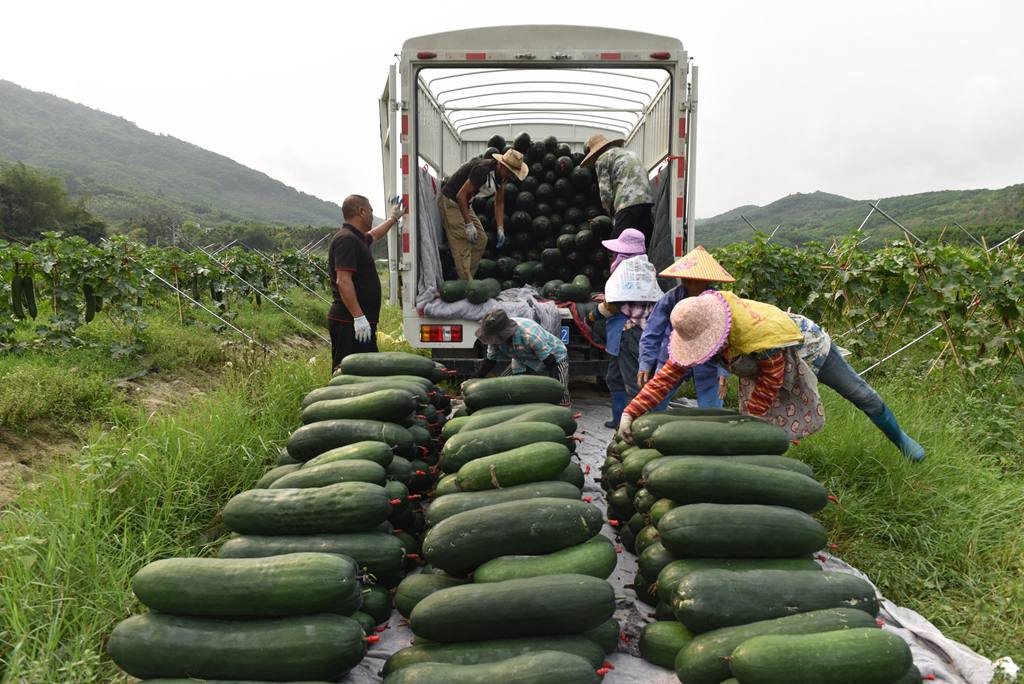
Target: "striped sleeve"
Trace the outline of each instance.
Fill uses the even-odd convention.
[[[783,383],[785,368],[785,357],[781,351],[762,359],[758,359],[757,363],[760,371],[749,399],[746,406],[749,415],[759,416],[764,415],[774,402]]]
[[[627,407],[624,412],[634,418],[649,412],[659,405],[678,384],[689,369],[685,366],[681,365],[669,360],[640,391]]]

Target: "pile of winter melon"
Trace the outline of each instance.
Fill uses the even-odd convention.
[[[380,624],[388,621],[392,608],[392,590],[416,564],[425,517],[417,499],[434,485],[432,470],[438,455],[437,441],[450,409],[450,399],[435,385],[446,373],[429,359],[403,352],[350,355],[327,386],[310,392],[301,403],[301,426],[292,433],[280,461],[254,487],[233,497],[223,509],[222,522],[232,533],[215,558],[175,558],[156,561],[142,568],[132,580],[136,596],[152,611],[126,619],[112,633],[107,647],[114,661],[129,674],[147,680],[185,678],[289,682],[336,681],[362,660]]]
[[[783,455],[789,445],[786,433],[775,425],[720,409],[676,409],[642,416],[633,423],[634,447],[617,440],[610,445],[602,474],[610,521],[619,531],[624,548],[639,555],[634,588],[639,599],[653,607],[656,621],[645,627],[639,646],[644,659],[675,671],[682,684],[798,684],[827,681],[884,684],[922,682],[905,641],[879,628],[877,593],[869,583],[851,574],[823,571],[813,556],[827,544],[825,530],[811,515],[828,505],[829,495],[806,464]]]
[[[440,290],[441,299],[448,302],[466,299],[472,303],[481,304],[506,289],[532,285],[547,298],[559,301],[589,302],[591,291],[600,291],[610,274],[609,255],[600,242],[612,236],[613,222],[602,207],[597,179],[592,167],[582,167],[583,151],[573,152],[570,146],[553,136],[535,140],[525,131],[509,142],[501,134],[491,137],[481,159],[492,159],[493,154],[515,149],[521,152],[529,168],[529,175],[521,181],[512,178],[503,183],[505,217],[501,219],[508,240],[500,249],[497,245],[496,195],[484,197],[482,193],[473,200],[472,206],[487,234],[487,248],[478,266],[474,281],[459,281],[447,246],[442,247],[441,256],[445,281]]]
[[[519,376],[469,381],[464,387],[465,408],[444,427],[437,469],[441,477],[426,510],[427,529],[421,551],[428,565],[398,584],[395,599],[397,610],[407,618],[414,637],[413,645],[390,656],[383,671],[386,684],[485,682],[557,682],[561,684],[593,684],[604,674],[605,655],[616,650],[620,627],[613,617],[617,600],[607,580],[617,565],[617,552],[610,540],[599,534],[604,522],[601,510],[581,497],[584,474],[573,458],[576,424],[572,409],[558,405],[563,392],[560,383],[547,377]]]

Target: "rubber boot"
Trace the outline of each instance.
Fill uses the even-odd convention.
[[[604,424],[606,428],[617,430],[623,412],[629,401],[627,392],[623,391],[611,391],[611,397],[612,419]]]
[[[920,444],[903,432],[898,423],[896,417],[886,405],[881,415],[871,417],[872,422],[884,433],[887,438],[899,448],[903,455],[913,462],[923,461],[926,455],[924,449]]]

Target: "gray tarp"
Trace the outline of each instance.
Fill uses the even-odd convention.
[[[417,250],[418,263],[416,297],[417,308],[422,306],[435,298],[443,280],[442,269],[439,253],[442,229],[440,214],[437,204],[437,197],[439,190],[439,183],[425,169],[418,169]]]
[[[472,304],[467,299],[454,302],[445,302],[438,298],[424,302],[421,306],[425,316],[450,320],[456,319],[480,321],[488,311],[497,308],[504,309],[509,317],[525,318],[536,321],[546,330],[558,336],[561,323],[561,316],[556,305],[552,302],[538,300],[536,291],[531,288],[515,288],[502,291],[497,297],[480,304]]]
[[[925,675],[934,675],[934,681],[955,684],[987,684],[993,677],[995,664],[966,647],[943,636],[937,628],[916,612],[898,606],[883,598],[881,616],[887,629],[904,638],[910,646],[917,665]],[[616,668],[604,677],[603,684],[679,684],[673,672],[650,664],[638,657],[638,638],[653,609],[636,600],[635,593],[625,586],[632,583],[636,570],[637,557],[623,550],[617,569],[609,580],[615,586],[618,599],[617,618],[628,641],[620,642],[619,651],[607,659]],[[575,399],[572,406],[582,412],[578,434],[584,438],[577,451],[581,466],[591,468],[584,491],[602,510],[606,508],[604,494],[595,481],[605,457],[606,448],[612,433],[602,425],[611,416],[607,399]],[[381,681],[378,673],[389,655],[409,645],[412,635],[396,611],[379,643],[370,648],[367,658],[342,681],[351,684],[367,684]],[[826,569],[846,572],[866,578],[862,573],[838,559],[826,555],[823,565]],[[612,529],[606,525],[602,533],[614,539]]]
[[[678,162],[673,162],[666,166],[658,175],[652,183],[655,195],[653,229],[651,243],[648,247],[648,255],[651,262],[659,272],[672,264],[675,259],[672,236],[672,219],[674,214],[669,191],[668,174]]]

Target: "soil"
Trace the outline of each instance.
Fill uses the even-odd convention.
[[[0,429],[0,511],[12,502],[23,487],[31,488],[33,476],[49,468],[53,464],[71,456],[81,447],[83,439],[90,426],[86,424],[59,424],[52,421],[38,421],[24,430],[15,431]],[[179,369],[173,372],[150,372],[112,381],[112,386],[123,393],[131,404],[140,406],[150,415],[175,409],[186,399],[202,395],[217,383],[221,369],[213,367],[205,369]],[[299,355],[322,350],[322,345],[293,334],[279,341],[275,346],[279,351],[292,355]]]

